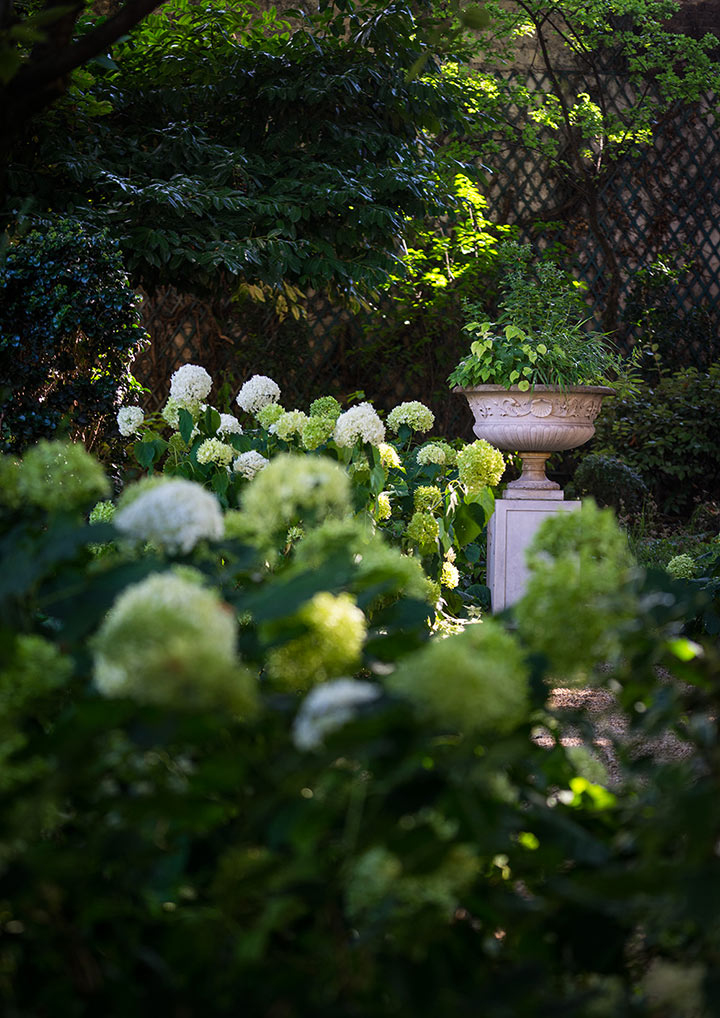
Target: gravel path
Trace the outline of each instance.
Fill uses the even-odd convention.
[[[549,706],[554,710],[585,711],[594,726],[596,736],[587,748],[594,751],[607,769],[611,785],[620,782],[620,772],[613,748],[614,742],[630,740],[628,718],[619,707],[613,694],[609,690],[593,688],[559,688],[553,690],[549,699]],[[659,761],[684,758],[691,754],[693,747],[683,742],[671,731],[658,738],[637,743],[637,754],[650,753]],[[578,746],[587,745],[577,730],[569,726],[560,737],[564,746]],[[537,735],[536,741],[540,745],[552,745],[553,737],[551,733]]]

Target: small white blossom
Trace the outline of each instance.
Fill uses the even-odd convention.
[[[225,413],[220,413],[220,424],[216,432],[218,436],[221,435],[243,434],[243,430],[242,426],[238,420],[234,415]]]
[[[208,372],[200,366],[186,363],[171,375],[170,398],[180,401],[202,402],[208,395],[212,387],[212,379]]]
[[[371,702],[380,696],[381,692],[379,687],[369,682],[344,678],[340,678],[314,687],[304,699],[293,725],[293,742],[299,750],[315,749],[321,745],[325,736],[352,719],[355,713],[355,708],[362,704]]]
[[[114,521],[116,526],[124,535],[140,541],[150,541],[173,553],[179,551],[188,554],[202,538],[217,540],[223,538],[224,528],[222,512],[215,496],[196,483],[185,479],[177,478],[162,482],[148,489],[116,513]]]
[[[351,408],[340,415],[336,423],[333,437],[337,445],[343,447],[352,446],[358,438],[365,442],[377,446],[385,440],[385,427],[371,404],[365,401]]]
[[[270,403],[276,402],[280,395],[280,388],[269,376],[255,375],[243,384],[236,398],[237,405],[246,412],[254,414]]]
[[[233,470],[248,479],[252,479],[260,471],[269,464],[269,460],[254,450],[240,454],[233,462]]]
[[[140,407],[127,406],[120,408],[116,417],[120,433],[124,438],[136,433],[144,421],[144,412]]]

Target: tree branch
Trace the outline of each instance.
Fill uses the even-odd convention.
[[[161,5],[166,0],[127,0],[123,7],[111,18],[91,30],[74,43],[35,65],[31,61],[23,67],[13,79],[8,88],[9,95],[25,93],[28,89],[32,91],[42,91],[55,80],[64,76],[106,50],[123,35],[137,24],[152,11]]]

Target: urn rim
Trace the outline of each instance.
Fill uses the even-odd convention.
[[[452,389],[453,393],[462,394],[476,392],[491,393],[510,392],[527,396],[537,393],[580,394],[584,393],[611,396],[616,395],[616,389],[602,385],[570,385],[566,386],[556,385],[535,385],[528,389],[521,390],[517,385],[505,386],[500,384],[484,383],[474,386],[456,386]]]

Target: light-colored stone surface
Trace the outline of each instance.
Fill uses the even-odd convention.
[[[488,526],[487,582],[491,592],[492,612],[499,612],[519,599],[524,592],[528,576],[525,553],[542,521],[557,512],[569,512],[578,509],[582,503],[578,501],[562,501],[554,499],[505,498],[496,500],[495,509]]]
[[[476,435],[502,451],[519,452],[524,464],[521,478],[508,485],[507,498],[532,498],[533,489],[537,498],[561,498],[561,495],[544,493],[558,489],[558,485],[545,476],[545,462],[550,453],[574,448],[587,442],[595,432],[594,423],[600,411],[603,398],[614,393],[611,388],[603,386],[586,386],[564,387],[539,385],[528,391],[521,391],[516,385],[510,388],[488,384],[453,390],[465,396],[475,419],[473,430]],[[510,489],[520,489],[516,494]]]
[[[605,386],[582,386],[561,388],[557,386],[535,386],[531,391],[523,392],[516,387],[506,388],[496,385],[483,385],[469,388],[455,390],[465,395],[475,419],[474,434],[504,451],[547,453],[575,448],[589,440],[594,433],[594,422],[600,411],[603,399],[615,391]]]

